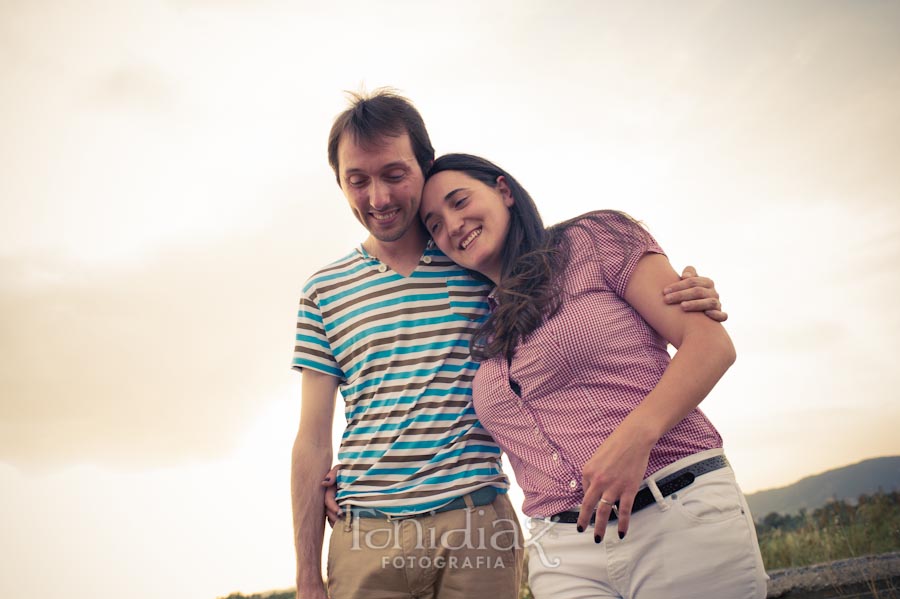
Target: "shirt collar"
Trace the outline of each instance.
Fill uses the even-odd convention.
[[[496,310],[499,306],[499,302],[497,296],[497,287],[495,286],[488,295],[487,298],[488,303],[491,310],[492,311]]]

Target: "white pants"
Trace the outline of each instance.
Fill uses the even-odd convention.
[[[700,476],[690,485],[664,498],[655,491],[657,502],[632,515],[628,532],[623,540],[618,539],[617,520],[609,523],[600,544],[594,543],[593,524],[583,533],[578,533],[574,524],[553,523],[543,519],[532,519],[528,558],[529,584],[536,599],[616,598],[621,599],[765,599],[767,592],[767,580],[750,511],[729,466]],[[656,473],[644,483],[655,490],[655,481],[690,464],[722,453],[721,448],[699,453],[679,461]]]

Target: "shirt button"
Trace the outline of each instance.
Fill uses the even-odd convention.
[[[559,461],[559,455],[557,452],[553,452],[551,457],[553,461]]]
[[[378,271],[382,273],[386,272],[387,268],[388,267],[384,264],[380,264],[378,267]]]
[[[431,264],[432,260],[432,257],[430,256],[426,256],[423,258],[423,262],[426,264]]]
[[[575,479],[569,481],[569,487],[572,489],[576,489],[577,487],[577,483]]]

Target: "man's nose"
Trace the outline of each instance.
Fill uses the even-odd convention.
[[[376,210],[381,210],[387,207],[390,203],[390,195],[388,186],[383,182],[377,180],[373,180],[369,190],[369,203],[372,208]]]

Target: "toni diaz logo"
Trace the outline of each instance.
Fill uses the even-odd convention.
[[[484,516],[484,510],[465,510],[465,520],[462,526],[446,530],[439,534],[437,529],[425,526],[420,518],[400,518],[389,520],[379,520],[374,528],[368,525],[361,531],[360,518],[352,518],[351,529],[352,533],[350,550],[377,550],[431,551],[443,550],[458,553],[454,555],[410,556],[385,556],[381,558],[382,568],[392,567],[397,569],[418,567],[455,568],[465,568],[506,567],[498,555],[519,548],[528,549],[532,559],[538,559],[546,568],[558,568],[561,564],[560,557],[548,555],[541,541],[546,536],[551,539],[556,534],[552,531],[558,522],[541,519],[529,519],[530,537],[524,541],[520,537],[520,530],[515,520],[500,518],[491,520],[490,524],[473,522],[473,511],[479,516]]]
[[[481,550],[508,551],[522,546],[516,521],[509,519],[496,519],[491,521],[490,528],[472,522],[472,512],[465,509],[465,524],[461,527],[447,530],[439,535],[437,530],[432,527],[426,528],[420,519],[414,518],[397,519],[386,521],[382,525],[364,532],[360,531],[360,518],[354,518],[352,526],[352,539],[351,550],[369,549],[380,550],[391,548],[399,550],[403,548],[423,550],[434,550],[439,548],[453,551],[468,550]],[[478,510],[478,516],[484,516],[484,510]]]

